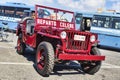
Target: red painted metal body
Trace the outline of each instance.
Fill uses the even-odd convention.
[[[87,55],[75,54],[60,54],[59,57],[59,59],[66,60],[88,60],[86,61],[91,60],[97,61],[101,60],[105,60],[105,56],[97,56],[93,55],[95,56],[91,55]]]
[[[24,43],[34,48],[37,48],[38,44],[43,41],[45,41],[49,42],[53,45],[55,46],[55,50],[54,50],[56,58],[59,60],[98,60],[104,60],[105,58],[105,56],[95,56],[90,54],[91,49],[93,44],[97,43],[97,35],[89,32],[84,32],[76,31],[75,28],[75,23],[74,12],[64,10],[42,6],[36,5],[35,12],[35,16],[36,14],[34,21],[35,21],[34,28],[33,27],[34,32],[31,34],[33,35],[27,34],[27,20],[29,20],[30,19],[25,19],[20,23],[21,25],[17,31],[17,35],[19,31],[20,28],[23,35],[22,38]],[[50,12],[54,12],[54,18],[51,18],[51,15],[45,14],[48,16],[44,18],[43,16],[41,17],[39,17],[39,13],[38,15],[40,9],[44,9],[44,11],[46,10],[50,10]],[[61,38],[61,32],[62,32],[65,31],[67,36],[65,39]],[[73,17],[71,19],[68,15],[64,16],[67,17],[67,20],[65,19],[62,17],[62,15],[69,14]],[[94,42],[92,42],[90,40],[91,36],[93,36],[93,34],[96,38]],[[80,37],[80,40],[77,40],[76,38],[77,36]],[[61,16],[60,15],[59,17],[58,13],[60,12]]]

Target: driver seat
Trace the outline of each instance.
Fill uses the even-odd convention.
[[[34,32],[34,26],[35,24],[34,19],[29,19],[27,20],[27,24],[26,28],[27,34],[32,35]]]

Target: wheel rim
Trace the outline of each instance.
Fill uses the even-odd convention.
[[[44,53],[45,53],[44,49],[40,49],[42,50],[38,51],[37,56],[37,67],[41,70],[44,68],[45,64],[45,57]]]

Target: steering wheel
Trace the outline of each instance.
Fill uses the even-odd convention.
[[[46,16],[50,16],[51,15],[49,11],[45,10],[44,11],[44,15]]]
[[[50,16],[50,12],[44,9],[40,9],[39,8],[38,13],[39,18],[43,18],[45,16]]]

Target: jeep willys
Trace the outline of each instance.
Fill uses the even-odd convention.
[[[92,74],[96,73],[100,68],[101,64],[101,61],[105,59],[105,56],[101,56],[101,54],[97,47],[97,43],[99,42],[97,39],[97,35],[89,32],[83,32],[76,30],[75,29],[75,21],[74,12],[58,9],[44,6],[38,5],[36,5],[35,8],[35,15],[34,19],[31,17],[26,17],[23,19],[21,21],[18,25],[18,27],[16,33],[18,37],[17,46],[17,52],[20,54],[24,54],[26,46],[32,47],[32,48],[36,50],[36,54],[35,61],[36,68],[39,73],[44,76],[49,76],[53,69],[55,64],[69,61],[73,60],[77,60],[81,65],[82,70],[87,73]]]

